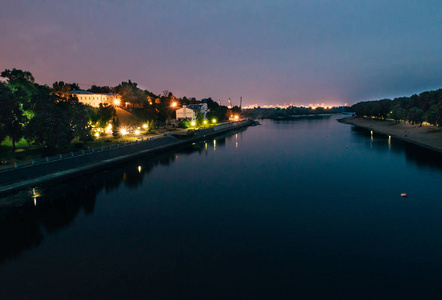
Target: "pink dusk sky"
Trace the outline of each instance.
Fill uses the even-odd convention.
[[[211,0],[113,1],[90,0],[86,1],[3,0],[0,5],[0,70],[16,68],[32,72],[37,83],[51,85],[56,81],[113,86],[130,79],[142,88],[158,94],[165,90],[171,91],[178,97],[212,98],[226,104],[229,97],[235,105],[242,95],[244,105],[293,103],[298,106],[313,103],[339,104],[409,95],[442,87],[442,5],[440,1],[339,0],[243,0],[215,1]]]

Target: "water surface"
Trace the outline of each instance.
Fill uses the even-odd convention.
[[[286,121],[262,121],[263,125],[205,142],[155,159],[141,159],[120,167],[56,186],[36,188],[41,195],[35,199],[28,194],[2,199],[0,209],[0,284],[2,299],[234,299],[346,299],[439,298],[442,284],[442,186],[442,164],[440,155],[381,136],[371,137],[369,133],[338,123],[335,117]],[[402,192],[409,194],[407,198],[399,197]]]

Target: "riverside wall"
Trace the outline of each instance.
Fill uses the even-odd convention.
[[[74,177],[101,169],[107,168],[111,165],[124,162],[145,155],[154,155],[159,152],[163,152],[175,148],[183,147],[185,145],[218,135],[225,132],[251,125],[251,121],[245,120],[246,121],[235,122],[222,124],[214,127],[194,131],[192,136],[186,136],[180,139],[169,134],[153,139],[145,139],[132,142],[112,144],[108,146],[84,150],[76,152],[61,154],[36,160],[32,160],[20,162],[6,169],[0,170],[0,195],[44,182],[58,180],[68,177]]]

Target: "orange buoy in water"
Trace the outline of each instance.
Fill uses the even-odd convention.
[[[401,193],[401,197],[407,197],[407,194],[405,193]]]

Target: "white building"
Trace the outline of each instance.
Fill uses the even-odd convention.
[[[106,105],[117,105],[121,104],[116,94],[110,93],[94,93],[86,91],[80,90],[75,90],[70,92],[71,95],[76,95],[79,101],[80,102],[84,104],[89,105],[93,107],[98,107],[101,105],[99,104]]]
[[[187,105],[189,106],[183,105],[183,107],[181,108],[176,110],[176,119],[178,120],[187,119],[196,120],[196,116],[197,112],[201,112],[203,115],[205,120],[206,118],[206,114],[208,111],[207,103],[200,103],[202,104],[197,104]]]

